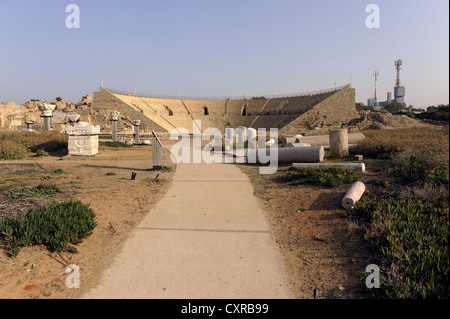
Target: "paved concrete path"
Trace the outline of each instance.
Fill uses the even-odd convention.
[[[262,210],[259,206],[248,178],[236,166],[228,164],[179,164],[172,185],[166,194],[135,229],[133,236],[125,243],[123,249],[103,275],[101,284],[82,297],[85,298],[173,298],[177,299],[212,298],[224,299],[239,298],[292,298],[280,257]]]

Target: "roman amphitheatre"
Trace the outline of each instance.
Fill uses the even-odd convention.
[[[436,202],[436,217],[430,225],[422,220],[417,224],[431,234],[441,225],[448,225],[448,205],[443,204],[448,197],[448,123],[417,120],[405,115],[397,115],[355,102],[355,89],[349,84],[320,91],[259,97],[187,97],[140,94],[104,88],[82,97],[78,102],[55,100],[32,100],[20,105],[10,102],[0,103],[0,231],[0,298],[263,298],[274,299],[413,297],[424,295],[448,296],[442,271],[435,276],[433,290],[424,283],[430,279],[422,277],[416,282],[403,283],[404,264],[382,254],[376,234],[392,238],[386,227],[376,222],[376,203],[409,201],[407,205],[422,205],[434,194]],[[54,241],[72,226],[44,234],[37,241],[24,218],[67,202],[87,205],[96,218],[86,236],[58,247]],[[242,146],[245,161],[228,163],[176,163],[171,149],[179,140],[170,139],[170,134],[185,129],[193,140],[196,126],[201,133],[208,128],[217,128],[223,135],[217,148],[217,140],[201,140],[202,152],[216,152],[222,157],[236,157],[233,151]],[[247,157],[254,141],[258,149],[266,146],[279,150],[278,170],[273,174],[259,174],[262,163],[250,163]],[[381,268],[382,288],[370,289],[366,283],[366,266],[376,264]],[[343,200],[357,182],[365,185],[351,209],[343,207]],[[71,134],[78,128],[84,131],[94,152],[86,154],[76,146],[80,136]],[[79,270],[79,287],[69,287],[67,265],[76,265]],[[270,136],[258,132],[275,128],[278,132],[277,140],[269,142]],[[436,247],[422,247],[417,259]],[[44,116],[44,106],[52,105],[50,116]],[[393,240],[389,249],[401,254]],[[155,165],[155,152],[159,152],[159,163]],[[311,160],[309,156],[317,150],[319,155]],[[443,268],[432,261],[428,267]],[[296,168],[295,164],[304,164],[304,168]],[[337,141],[331,137],[340,134]]]
[[[102,131],[110,132],[111,126],[109,115],[112,110],[122,113],[118,129],[125,133],[132,131],[134,120],[141,120],[141,129],[145,132],[155,131],[160,134],[169,133],[177,128],[186,128],[192,133],[192,120],[201,120],[203,128],[212,127],[223,129],[229,127],[277,128],[280,134],[293,135],[310,131],[324,129],[346,127],[350,130],[358,130],[370,127],[374,122],[390,127],[411,126],[417,123],[404,116],[391,117],[389,113],[379,111],[373,107],[366,107],[355,103],[355,89],[348,84],[338,88],[273,97],[231,98],[186,98],[138,94],[102,88],[98,92],[85,96],[77,103],[65,101],[54,101],[56,108],[52,120],[54,129],[62,131],[62,126],[65,122],[67,113],[75,112],[81,115],[82,120],[100,125]],[[15,130],[25,127],[26,120],[36,124],[36,128],[42,128],[38,106],[41,101],[29,101],[22,105],[16,105],[12,102],[4,102],[0,111],[1,128]]]

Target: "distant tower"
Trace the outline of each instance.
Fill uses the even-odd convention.
[[[395,66],[397,71],[397,75],[395,87],[402,87],[400,80],[400,72],[402,64],[402,60],[400,59],[395,61]]]
[[[374,94],[374,98],[368,99],[368,106],[378,106],[377,97],[377,84],[379,73],[378,71],[374,71],[373,75],[375,80],[375,87]]]
[[[397,73],[396,82],[394,89],[394,101],[400,103],[404,103],[405,89],[405,87],[401,84],[400,77],[400,72],[402,64],[402,60],[400,59],[399,59],[395,61],[395,65]]]
[[[375,80],[375,88],[374,97],[376,101],[377,99],[377,84],[379,73],[378,71],[374,71],[373,75]]]

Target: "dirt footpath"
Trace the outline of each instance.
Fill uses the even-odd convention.
[[[273,240],[271,232],[248,179],[236,166],[224,164],[179,164],[172,185],[165,196],[135,229],[132,236],[123,247],[121,252],[105,273],[100,284],[84,296],[84,298],[243,298],[291,298],[292,294],[288,285],[279,253]]]

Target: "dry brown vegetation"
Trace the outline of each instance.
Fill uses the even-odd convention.
[[[366,137],[358,146],[356,152],[370,158],[393,160],[387,172],[389,175],[401,178],[406,182],[418,181],[427,182],[435,182],[443,184],[448,184],[449,180],[449,132],[448,127],[426,127],[422,128],[367,131],[364,133]]]
[[[382,271],[381,282],[383,295],[393,298],[448,298],[449,294],[448,284],[449,258],[448,240],[449,212],[449,134],[448,127],[430,126],[429,127],[366,132],[366,138],[356,150],[366,156],[372,157],[371,168],[378,171],[377,176],[367,179],[369,192],[356,206],[354,210],[346,214],[350,220],[359,222],[364,228],[364,236],[377,250]]]
[[[13,160],[26,158],[29,152],[38,153],[58,151],[67,148],[68,138],[66,134],[55,132],[0,132],[0,160]]]
[[[48,157],[36,157],[31,152],[25,159],[18,161],[0,161],[0,219],[5,220],[13,216],[20,217],[26,215],[30,209],[39,210],[48,209],[53,201],[60,203],[70,199],[90,205],[95,214],[96,227],[91,235],[82,242],[74,246],[79,253],[74,253],[70,247],[64,247],[60,252],[44,245],[38,245],[33,241],[24,241],[16,257],[11,257],[11,242],[6,236],[0,235],[0,298],[77,298],[91,289],[98,283],[103,272],[121,248],[135,226],[150,210],[157,201],[168,188],[174,172],[174,165],[171,161],[167,149],[163,153],[163,164],[167,165],[163,171],[152,171],[152,151],[150,146],[124,148],[113,148],[100,146],[98,155],[89,158],[75,157],[61,159],[66,154],[53,153]],[[66,276],[66,265],[72,263],[79,265],[82,273],[82,281],[80,289],[67,289],[65,285]],[[131,180],[131,172],[137,172],[136,180]]]
[[[449,188],[449,127],[427,126],[428,127],[364,131],[366,137],[351,154],[363,154],[367,171],[360,177],[366,186],[366,192],[353,211],[345,212],[340,205],[343,196],[349,187],[345,185],[332,188],[320,186],[319,179],[309,179],[310,185],[295,185],[289,177],[294,173],[289,167],[280,168],[274,176],[258,175],[256,167],[243,167],[243,171],[249,175],[257,196],[263,201],[269,221],[282,254],[295,296],[301,298],[310,297],[312,288],[319,286],[323,296],[330,298],[363,298],[372,296],[394,298],[448,298],[448,236],[449,210],[448,206]],[[365,288],[365,266],[371,263],[379,265],[381,272],[381,289],[369,291]],[[329,255],[342,255],[348,258],[335,259]],[[352,156],[338,161],[353,162]],[[329,164],[338,160],[326,157]],[[314,259],[309,258],[311,251],[315,251]],[[336,289],[340,282],[345,290]],[[315,175],[322,176],[318,169]]]

